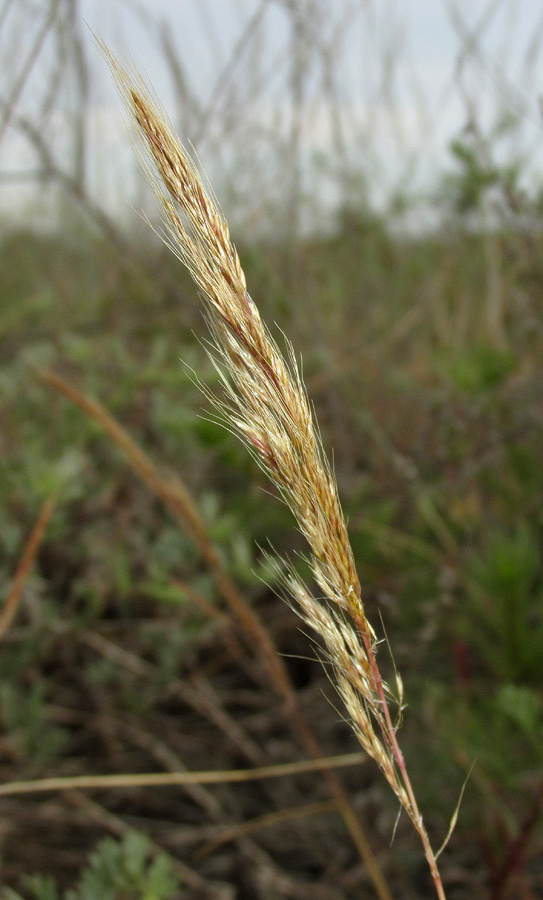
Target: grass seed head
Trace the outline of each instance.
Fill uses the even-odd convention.
[[[353,727],[364,749],[378,764],[407,812],[415,819],[413,807],[398,774],[393,741],[383,708],[385,694],[391,695],[379,676],[375,661],[375,637],[366,615],[335,479],[325,454],[291,345],[285,358],[263,323],[246,286],[245,277],[224,216],[183,145],[173,133],[159,105],[153,101],[138,75],[129,75],[107,49],[103,48],[126,104],[136,124],[150,161],[145,167],[159,196],[169,245],[188,268],[204,296],[212,338],[212,356],[221,376],[225,395],[215,401],[227,423],[242,437],[293,513],[311,549],[311,568],[321,596],[317,600],[293,574],[284,580],[302,618],[320,635]]]

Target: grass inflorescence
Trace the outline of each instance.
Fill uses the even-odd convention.
[[[262,321],[260,314],[247,289],[245,276],[226,221],[207,190],[192,160],[137,76],[132,77],[107,50],[103,48],[123,97],[134,119],[159,179],[150,176],[159,198],[171,248],[186,265],[204,297],[212,340],[211,355],[220,375],[224,395],[214,401],[227,424],[242,437],[291,510],[311,549],[311,568],[319,593],[313,592],[294,575],[286,575],[286,582],[303,618],[322,638],[353,728],[363,748],[378,765],[421,836],[438,896],[445,897],[436,862],[396,736],[397,726],[389,711],[390,690],[379,674],[375,633],[367,617],[336,483],[322,445],[292,347],[287,343],[288,363]]]

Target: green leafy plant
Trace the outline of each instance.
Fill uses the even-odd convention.
[[[541,676],[541,661],[543,653],[543,594],[538,575],[541,565],[541,551],[537,535],[526,522],[514,529],[497,530],[489,536],[486,545],[473,561],[471,567],[472,581],[471,602],[467,610],[467,638],[477,652],[481,654],[493,675],[501,681],[520,684],[524,682],[538,684]],[[466,623],[466,615],[461,617]]]
[[[82,871],[78,887],[61,893],[52,877],[28,876],[24,882],[28,900],[175,900],[179,895],[179,881],[175,874],[171,858],[164,851],[152,856],[150,839],[140,831],[129,831],[120,842],[110,837],[102,840],[91,855],[88,865]],[[10,889],[4,889],[2,900],[27,900],[22,895]]]
[[[18,686],[15,682],[5,681],[0,686],[0,714],[3,725],[16,752],[35,766],[39,766],[57,756],[66,745],[68,738],[66,731],[48,720],[45,704],[48,688],[46,680],[40,679],[28,689]]]

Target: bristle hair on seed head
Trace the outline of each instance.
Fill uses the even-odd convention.
[[[323,600],[300,602],[304,616],[329,644],[330,655],[342,656],[339,668],[346,668],[349,654],[358,654],[358,672],[365,670],[365,679],[357,682],[357,689],[377,719],[381,718],[369,667],[364,661],[364,646],[344,617],[339,619],[329,612],[326,605],[342,611],[360,623],[370,644],[374,647],[374,634],[366,618],[361,591],[333,473],[322,448],[320,437],[292,348],[287,346],[287,362],[266,328],[246,287],[245,277],[224,216],[206,190],[198,170],[139,77],[128,73],[106,49],[105,53],[125,103],[137,125],[147,156],[147,169],[152,165],[159,177],[162,211],[170,245],[189,269],[205,299],[212,336],[212,352],[223,377],[224,395],[215,402],[229,425],[236,430],[276,486],[293,513],[311,551],[311,568]],[[296,588],[295,595],[299,602],[303,593]]]
[[[309,545],[311,570],[319,591],[318,598],[291,572],[283,580],[300,615],[320,637],[353,728],[364,749],[375,760],[420,834],[439,895],[444,898],[435,860],[415,800],[387,705],[391,695],[377,668],[375,634],[367,618],[334,474],[325,454],[293,350],[287,342],[286,360],[262,321],[257,307],[248,293],[244,273],[226,221],[211,191],[206,188],[197,167],[171,128],[158,102],[154,102],[139,75],[125,70],[102,43],[102,49],[142,141],[147,160],[144,168],[160,198],[167,243],[188,268],[204,297],[212,338],[211,350],[225,393],[214,401],[229,428],[238,433],[274,484],[293,514]],[[395,676],[400,695],[402,680]]]

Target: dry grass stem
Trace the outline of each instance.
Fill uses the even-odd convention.
[[[234,826],[219,826],[217,837],[213,838],[199,850],[193,853],[193,859],[200,861],[209,856],[226,843],[236,840],[241,836],[248,835],[269,827],[293,820],[332,813],[337,811],[337,806],[334,800],[327,800],[304,805],[294,808],[283,809],[254,818]]]
[[[235,783],[296,775],[325,768],[341,768],[360,764],[364,757],[362,753],[352,753],[333,757],[329,757],[312,760],[300,761],[250,769],[192,772],[175,772],[102,775],[88,775],[68,777],[55,777],[36,780],[0,784],[0,796],[8,796],[66,790],[86,790],[137,787]]]
[[[16,614],[20,604],[25,583],[37,554],[56,504],[56,496],[51,496],[44,501],[37,519],[31,531],[25,546],[14,577],[13,583],[0,614],[0,640],[5,636]]]
[[[213,342],[212,357],[222,380],[223,398],[215,402],[228,425],[240,434],[264,471],[272,479],[293,514],[311,549],[310,561],[319,594],[313,594],[293,575],[286,575],[286,583],[303,617],[322,637],[352,724],[364,749],[377,763],[421,837],[438,896],[445,897],[435,858],[414,796],[388,705],[392,695],[380,675],[376,660],[376,638],[367,616],[333,473],[324,453],[292,347],[287,343],[286,359],[267,330],[247,289],[244,274],[225,219],[178,138],[174,135],[158,105],[151,100],[139,77],[129,75],[104,48],[124,101],[136,123],[155,174],[146,167],[161,203],[169,245],[190,271],[204,298]]]

